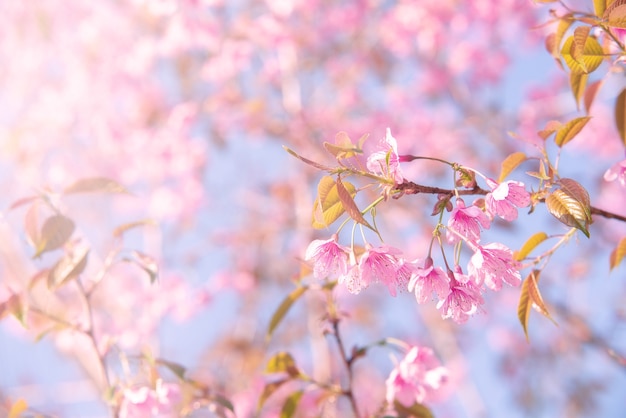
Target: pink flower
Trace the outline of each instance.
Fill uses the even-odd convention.
[[[622,187],[626,187],[626,159],[617,163],[612,166],[605,172],[604,177],[604,181],[613,181],[617,179]]]
[[[486,211],[493,219],[496,215],[508,221],[514,221],[518,216],[516,207],[527,207],[530,203],[530,195],[525,189],[523,183],[514,181],[509,181],[499,184],[488,178],[487,183],[492,190],[485,198]]]
[[[354,257],[351,253],[351,264],[346,273],[339,276],[338,281],[339,284],[344,284],[349,292],[353,294],[357,294],[368,286],[362,280],[361,275],[361,271],[358,264],[354,261]]]
[[[375,150],[367,157],[367,169],[378,175],[381,175],[394,181],[394,183],[399,184],[403,182],[404,178],[401,171],[397,148],[397,140],[392,136],[389,128],[387,128],[385,138],[377,144]]]
[[[387,392],[386,395],[387,401],[390,405],[396,400],[404,405],[409,406],[416,402],[421,403],[427,402],[447,381],[448,372],[446,368],[441,365],[430,348],[413,346],[406,355],[395,367],[391,372],[386,381]]]
[[[513,260],[512,250],[500,243],[492,243],[485,246],[478,246],[468,265],[468,272],[470,276],[474,278],[475,283],[480,287],[483,283],[490,289],[496,291],[501,289],[503,281],[512,286],[518,286],[522,280],[519,271],[519,263]]]
[[[480,287],[470,280],[469,277],[463,274],[459,266],[455,266],[456,272],[448,271],[448,275],[450,279],[450,290],[447,296],[437,304],[437,309],[441,309],[443,319],[452,318],[457,324],[465,323],[469,317],[479,311],[480,307],[484,302],[481,292]]]
[[[179,416],[178,405],[182,400],[182,396],[178,385],[172,384],[165,384],[159,379],[156,384],[155,388],[144,386],[134,389],[123,389],[119,415],[120,418],[146,418],[150,417],[167,418],[175,418]]]
[[[439,267],[433,267],[433,261],[431,257],[428,257],[425,261],[423,268],[416,268],[408,284],[408,290],[415,293],[416,299],[418,303],[425,303],[431,296],[433,292],[437,293],[439,299],[445,298],[450,290],[447,278],[444,271]]]
[[[402,285],[402,277],[398,278],[398,269],[402,267],[402,260],[397,256],[401,254],[401,250],[385,245],[375,248],[367,243],[366,250],[361,256],[359,263],[359,268],[361,275],[361,281],[364,287],[368,286],[372,283],[383,282],[388,288],[391,295],[396,297],[396,289]]]
[[[336,233],[329,240],[315,240],[310,243],[305,253],[305,260],[313,262],[314,278],[321,279],[331,276],[343,275],[347,273],[348,267],[348,254],[350,254],[350,250],[342,245],[338,244],[338,237]]]
[[[456,202],[456,208],[453,209],[448,222],[448,230],[446,234],[447,240],[452,244],[458,242],[462,237],[469,241],[478,242],[480,238],[481,226],[487,230],[490,226],[490,221],[488,216],[479,208],[475,206],[466,207],[463,200],[459,198]]]

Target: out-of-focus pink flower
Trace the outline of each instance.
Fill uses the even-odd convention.
[[[468,265],[468,272],[470,276],[474,278],[475,283],[480,287],[483,283],[490,289],[496,291],[501,289],[503,281],[512,286],[517,286],[521,283],[521,278],[519,270],[519,263],[514,260],[512,252],[509,248],[500,243],[491,243],[484,246],[478,246]]]
[[[403,183],[404,178],[400,168],[400,164],[397,147],[397,140],[392,136],[389,128],[387,128],[385,138],[377,144],[375,150],[367,157],[367,169],[378,175],[381,175],[392,180],[397,184]]]
[[[339,276],[337,283],[345,285],[348,291],[353,294],[357,294],[368,286],[363,281],[361,277],[361,271],[358,264],[354,261],[354,257],[355,256],[351,255],[351,264],[348,270],[345,274]]]
[[[463,237],[469,241],[478,242],[480,238],[481,226],[487,230],[490,226],[490,221],[488,216],[479,208],[475,206],[466,207],[463,200],[459,198],[456,202],[456,207],[453,209],[448,222],[448,230],[446,234],[447,240],[452,244],[456,243]]]
[[[450,290],[445,299],[441,299],[437,305],[437,309],[440,309],[442,313],[442,318],[446,319],[451,318],[457,323],[465,323],[471,315],[477,313],[484,302],[480,287],[468,278],[468,276],[463,274],[459,266],[455,266],[455,272],[448,271],[448,276],[450,279]]]
[[[516,207],[527,207],[530,203],[530,195],[525,189],[523,183],[515,181],[507,181],[499,184],[491,179],[487,179],[487,183],[492,190],[485,196],[485,203],[487,212],[493,219],[496,215],[508,221],[514,221],[518,216]]]
[[[433,292],[437,293],[439,299],[443,299],[450,291],[449,283],[444,271],[439,267],[434,267],[432,258],[428,257],[425,261],[423,268],[416,268],[408,284],[408,290],[415,293],[416,299],[418,303],[426,303],[431,296]]]
[[[402,261],[398,256],[402,253],[399,249],[384,245],[376,248],[367,243],[366,250],[361,256],[359,263],[362,284],[366,287],[373,283],[382,282],[387,286],[391,295],[396,296],[396,290],[399,284],[398,277],[398,270],[402,265]]]
[[[341,276],[346,274],[348,270],[348,255],[351,251],[338,243],[338,237],[336,233],[329,240],[315,240],[310,243],[305,253],[305,260],[313,262],[314,278],[321,279],[331,276]]]
[[[174,384],[164,383],[159,379],[156,384],[155,388],[144,386],[132,389],[128,388],[123,390],[119,414],[120,418],[175,418],[179,416],[178,406],[182,399],[182,397],[179,386]]]
[[[626,187],[626,159],[616,163],[607,170],[604,175],[604,179],[607,181],[613,181],[618,180],[622,187]]]
[[[391,404],[396,400],[404,405],[409,406],[416,402],[421,403],[428,402],[439,389],[444,385],[447,380],[448,371],[445,367],[441,366],[439,360],[434,356],[433,352],[430,348],[413,346],[406,355],[396,366],[392,371],[386,381],[387,391],[386,395],[387,401]]]

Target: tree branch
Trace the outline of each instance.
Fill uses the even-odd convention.
[[[402,183],[397,185],[393,190],[399,193],[393,197],[397,199],[405,194],[417,194],[421,193],[428,194],[438,194],[453,196],[456,194],[461,195],[486,195],[489,191],[477,186],[471,189],[460,189],[456,190],[422,185],[406,180]],[[609,219],[617,220],[622,222],[626,222],[626,216],[607,211],[602,209],[591,206],[590,208],[591,214],[603,217]],[[540,202],[545,201],[542,198]]]

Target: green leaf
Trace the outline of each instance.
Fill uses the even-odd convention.
[[[562,189],[569,195],[575,198],[583,207],[586,216],[589,223],[593,222],[592,221],[591,214],[591,203],[589,195],[585,188],[581,184],[574,180],[569,178],[561,178],[558,183]]]
[[[610,270],[613,270],[616,266],[620,264],[626,254],[626,238],[622,238],[618,244],[610,254]]]
[[[332,176],[323,176],[318,185],[318,196],[314,203],[312,226],[317,229],[326,228],[338,219],[345,211],[344,206],[340,198],[336,182]],[[342,182],[344,188],[352,198],[357,194],[355,186],[348,182]]]
[[[615,121],[616,125],[622,144],[626,146],[626,88],[621,91],[616,100],[615,107]]]
[[[119,193],[130,194],[126,188],[114,180],[103,177],[94,177],[88,178],[80,179],[66,188],[63,192],[65,194],[88,193]]]
[[[301,156],[294,151],[289,148],[285,146],[283,146],[283,150],[284,148],[288,153],[307,164],[324,171],[331,171],[334,169],[333,168],[320,164]]]
[[[518,305],[518,317],[522,325],[527,341],[529,340],[528,331],[528,326],[530,311],[531,307],[536,310],[550,320],[556,325],[559,326],[550,315],[539,290],[538,283],[540,276],[540,270],[533,270],[522,283],[520,298]]]
[[[282,302],[272,316],[268,328],[266,335],[266,339],[268,340],[272,337],[273,332],[280,323],[286,315],[292,306],[294,302],[300,298],[308,289],[308,286],[299,286],[291,292],[287,296]]]
[[[27,210],[25,215],[24,222],[24,228],[26,236],[27,241],[35,250],[38,246],[40,241],[40,233],[38,228],[39,212],[39,208],[40,202],[36,200]]]
[[[28,307],[20,294],[12,294],[8,299],[0,303],[0,320],[9,314],[13,315],[21,324],[25,329],[28,325],[26,324]]]
[[[9,206],[9,210],[11,210],[23,205],[33,202],[41,198],[39,197],[41,196],[30,196],[28,197],[22,198],[15,201]]]
[[[594,8],[595,15],[598,17],[602,17],[606,9],[606,0],[593,0]]]
[[[560,179],[561,189],[556,190],[549,195],[546,199],[546,204],[550,213],[566,225],[574,227],[582,231],[589,238],[588,226],[591,222],[591,214],[588,193],[580,184],[573,180],[569,179]]]
[[[62,215],[53,215],[46,220],[43,225],[36,244],[36,252],[33,258],[39,257],[43,253],[57,249],[64,245],[74,232],[75,226],[74,222],[70,219]]]
[[[583,100],[584,102],[585,111],[588,115],[590,113],[590,109],[597,94],[599,90],[603,83],[603,80],[597,80],[589,85],[585,91]]]
[[[234,406],[231,401],[227,398],[221,395],[217,394],[213,394],[210,398],[211,401],[230,411],[234,414],[235,410],[234,411]]]
[[[564,125],[558,121],[554,120],[552,120],[547,123],[545,128],[542,130],[538,132],[538,134],[544,141],[553,134],[558,131],[558,129],[562,127]]]
[[[23,399],[21,398],[11,405],[8,414],[7,418],[18,418],[23,417],[23,413],[28,409],[28,403]]]
[[[538,232],[532,236],[525,242],[520,250],[514,253],[514,258],[516,261],[520,261],[524,259],[533,249],[548,238],[548,235],[544,232]]]
[[[584,116],[573,119],[563,125],[556,131],[555,142],[557,146],[561,147],[572,140],[584,127],[591,118],[588,116]]]
[[[301,375],[300,371],[297,366],[294,359],[289,353],[285,352],[279,352],[272,357],[268,362],[265,371],[268,373],[287,373],[291,378],[296,377]]]
[[[585,45],[589,35],[591,28],[588,26],[579,26],[575,28],[573,37],[574,37],[573,43],[570,51],[572,56],[576,61],[580,62],[583,58]]]
[[[540,271],[538,270],[533,270],[525,280],[523,281],[520,292],[520,298],[518,304],[518,317],[522,326],[526,338],[529,342],[528,329],[528,325],[531,307],[532,307],[532,302],[530,298],[529,288],[531,281],[536,285],[539,277]]]
[[[498,182],[501,182],[516,168],[523,162],[526,160],[526,155],[522,152],[516,152],[507,156],[504,160],[501,165],[501,170]]]
[[[87,258],[90,250],[86,247],[81,247],[71,254],[64,255],[51,269],[48,274],[47,285],[50,290],[55,290],[73,279],[78,277],[84,270],[87,264]]]
[[[158,266],[155,259],[153,257],[138,251],[134,250],[131,252],[132,258],[124,258],[124,261],[130,262],[134,263],[142,269],[149,275],[150,283],[153,284],[158,277]]]
[[[608,1],[607,7],[603,15],[603,18],[609,27],[618,28],[626,28],[626,1],[621,0]]]
[[[575,73],[580,73],[589,74],[599,67],[604,57],[604,53],[601,46],[595,38],[588,36],[584,39],[584,44],[580,46],[580,40],[583,33],[579,33],[578,44],[574,36],[570,36],[565,42],[561,50],[561,54],[570,70]]]
[[[179,379],[184,381],[185,379],[186,368],[183,366],[177,363],[162,359],[156,359],[154,364],[160,365],[165,367],[173,373]]]
[[[274,393],[285,383],[291,380],[291,378],[286,378],[266,384],[259,398],[257,405],[257,411],[256,415],[258,415],[264,404],[267,399]]]
[[[580,109],[580,101],[584,94],[588,78],[588,74],[581,74],[572,72],[570,75],[570,86],[576,103],[577,109]]]
[[[416,403],[408,407],[404,405],[400,402],[394,399],[394,408],[398,413],[400,418],[435,418],[429,408],[422,404]]]
[[[363,153],[362,146],[368,135],[361,137],[358,145],[354,145],[346,132],[343,131],[336,134],[335,139],[335,145],[328,142],[323,143],[324,148],[338,160],[343,159],[350,158]]]
[[[157,225],[157,222],[151,219],[142,220],[123,224],[115,228],[113,232],[113,236],[117,238],[129,230],[137,227],[149,225]]]
[[[297,406],[303,394],[303,391],[296,391],[289,396],[285,401],[281,410],[280,418],[293,418],[297,410]]]
[[[563,38],[565,34],[574,21],[571,13],[565,15],[559,19],[559,23],[555,32],[549,35],[546,39],[546,47],[549,53],[556,59],[560,66],[562,66],[560,59],[559,50]]]
[[[375,229],[367,222],[358,208],[352,196],[338,175],[336,181],[336,185],[338,196],[344,209],[352,219],[358,223],[363,225],[373,230]]]

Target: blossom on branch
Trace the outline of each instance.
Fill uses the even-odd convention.
[[[494,219],[496,215],[508,221],[514,221],[518,217],[517,208],[525,207],[530,205],[530,195],[525,189],[523,183],[515,181],[508,181],[499,184],[491,179],[487,179],[487,183],[492,191],[486,195],[485,200],[486,212]]]
[[[338,235],[334,234],[329,240],[315,240],[310,243],[305,253],[305,261],[313,261],[313,267],[314,277],[318,279],[323,279],[329,276],[340,276],[346,274],[348,270],[348,255],[352,252],[348,248],[343,246],[338,243]]]
[[[441,366],[439,361],[435,356],[431,348],[414,346],[408,351],[406,355],[395,367],[391,372],[386,381],[386,396],[388,404],[392,404],[394,400],[399,402],[406,406],[412,405],[416,402],[421,403],[427,402],[432,399],[434,394],[446,383],[448,375],[448,371],[445,367]]]
[[[379,247],[374,247],[366,243],[366,250],[361,256],[359,263],[359,268],[361,276],[361,281],[365,287],[372,283],[382,282],[387,286],[391,295],[396,296],[396,288],[406,286],[406,282],[402,283],[402,277],[407,275],[398,276],[398,271],[403,265],[402,259],[399,256],[403,253],[398,249],[387,245],[383,245]]]
[[[517,261],[513,260],[513,254],[511,250],[503,244],[497,243],[491,243],[484,246],[478,246],[468,265],[468,269],[469,275],[473,278],[475,283],[480,287],[483,283],[492,290],[497,291],[501,289],[503,281],[512,286],[518,286],[521,282],[521,278],[519,270],[520,265]]]
[[[480,238],[481,228],[488,229],[490,225],[489,217],[479,208],[475,206],[466,207],[463,200],[459,198],[456,202],[456,206],[453,210],[448,221],[448,230],[446,233],[446,237],[449,243],[453,244],[459,241],[461,237],[473,242],[478,242]]]
[[[610,182],[618,180],[622,187],[626,187],[626,159],[616,163],[607,170],[604,175],[604,180]]]
[[[385,177],[394,181],[395,184],[401,184],[404,180],[400,166],[400,162],[398,154],[396,139],[392,136],[389,128],[386,129],[386,137],[377,144],[375,149],[367,158],[367,167],[371,172]]]
[[[450,280],[449,286],[450,290],[447,296],[439,301],[436,308],[441,310],[443,319],[452,318],[455,322],[460,324],[466,322],[470,316],[476,313],[480,310],[480,306],[484,304],[484,300],[482,296],[480,287],[470,280],[468,276],[463,274],[459,266],[455,266],[455,272],[448,271],[448,276]]]
[[[431,296],[433,292],[437,293],[439,299],[443,299],[450,291],[449,283],[444,271],[439,267],[434,267],[432,258],[428,257],[425,261],[423,268],[416,268],[408,284],[408,290],[415,293],[416,299],[418,303],[426,303]]]
[[[144,386],[134,389],[127,388],[123,390],[121,405],[119,413],[119,418],[144,418],[149,417],[172,418],[178,417],[177,408],[182,400],[180,389],[176,384],[165,384],[159,379],[156,383],[156,387],[152,388]]]

